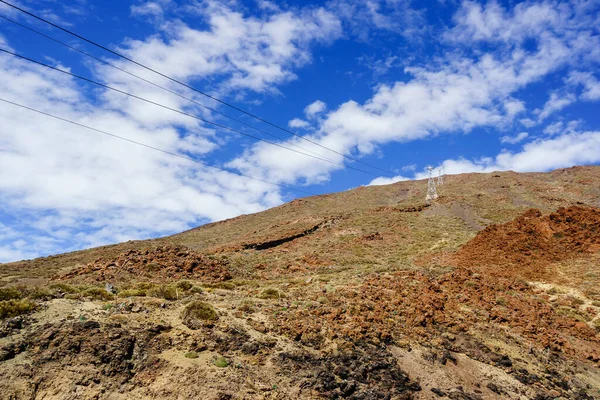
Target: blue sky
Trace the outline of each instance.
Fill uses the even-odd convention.
[[[235,172],[313,193],[328,193],[365,185],[423,178],[425,165],[442,166],[447,174],[501,170],[544,171],[578,164],[600,164],[600,35],[600,1],[512,2],[369,0],[290,1],[286,2],[217,0],[91,1],[18,0],[12,3],[116,50],[144,64],[294,132],[299,136],[280,131],[0,4],[1,14],[180,94],[281,138],[269,137],[0,19],[0,47],[87,77],[182,111],[334,161],[330,163],[244,137],[0,53],[0,98],[40,110],[134,140],[222,167],[230,172],[216,170],[77,127],[0,101],[0,263],[133,239],[142,239],[175,233],[208,222],[269,208],[303,195],[297,192],[238,176]]]

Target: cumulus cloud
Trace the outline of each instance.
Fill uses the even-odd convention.
[[[19,228],[19,239],[4,235],[0,242],[0,262],[130,239],[139,239],[176,232],[206,222],[257,211],[282,203],[285,196],[278,187],[156,152],[0,102],[0,199],[12,218],[28,222]],[[339,23],[333,15],[322,8],[272,12],[262,17],[250,17],[221,3],[205,2],[196,9],[207,23],[204,29],[193,28],[180,21],[165,21],[163,34],[125,42],[120,50],[135,59],[178,79],[190,82],[201,78],[216,77],[220,85],[215,90],[232,93],[251,90],[260,92],[276,90],[277,85],[294,77],[294,69],[310,62],[310,46],[328,42],[340,35]],[[190,155],[201,160],[231,139],[227,136],[217,136],[212,128],[196,120],[111,92],[90,87],[69,77],[13,58],[7,55],[0,55],[0,97],[178,154]],[[214,117],[207,111],[104,65],[93,65],[92,71],[98,79],[118,88],[169,106],[195,114]],[[114,64],[197,100],[206,101],[143,70],[113,59]],[[145,10],[132,8],[132,12],[150,12],[154,7],[144,2]]]
[[[584,164],[600,163],[600,131],[582,132],[563,133],[559,136],[550,139],[538,140],[525,144],[520,152],[511,152],[505,151],[494,157],[487,157],[476,160],[469,160],[462,158],[445,160],[442,164],[446,174],[457,174],[471,172],[488,172],[506,170],[510,170],[518,172],[538,172]],[[425,174],[419,174],[417,178],[424,178]]]
[[[304,111],[305,113],[308,118],[312,118],[326,110],[327,106],[326,105],[323,101],[318,100],[305,107]]]
[[[456,25],[445,37],[453,46],[460,45],[468,49],[479,44],[501,46],[496,52],[479,51],[468,57],[457,58],[452,56],[439,59],[429,65],[408,67],[404,70],[412,79],[378,86],[371,98],[362,104],[352,100],[342,104],[328,113],[316,131],[306,137],[343,154],[357,156],[373,154],[378,147],[389,142],[406,142],[452,132],[468,133],[476,127],[508,128],[516,116],[525,111],[525,102],[515,97],[520,90],[565,67],[594,62],[594,55],[600,47],[599,37],[590,33],[594,28],[594,20],[581,15],[575,5],[550,3],[537,4],[522,3],[509,12],[493,2],[484,7],[466,1],[454,19]],[[289,183],[324,181],[338,166],[306,160],[295,160],[292,168],[273,171],[273,153],[280,160],[285,156],[258,144],[230,164],[241,170]],[[537,112],[540,121],[574,101],[573,96],[552,94],[545,107]],[[528,118],[523,118],[519,121],[529,127],[538,123]],[[339,161],[344,161],[333,154],[325,154]],[[527,46],[522,45],[528,39]]]
[[[306,128],[310,126],[310,124],[306,121],[298,118],[294,118],[288,122],[288,126],[291,128]]]

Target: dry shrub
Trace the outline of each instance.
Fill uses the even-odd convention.
[[[204,326],[211,326],[218,318],[217,312],[210,304],[199,301],[195,301],[188,304],[184,309],[181,315],[182,323],[191,329],[198,329]]]
[[[23,300],[11,299],[4,301],[0,301],[0,319],[10,318],[18,316],[27,313],[31,311],[35,308],[35,304],[28,300]]]

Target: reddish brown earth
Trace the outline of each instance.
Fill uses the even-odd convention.
[[[166,245],[144,250],[129,250],[119,255],[115,258],[109,257],[96,260],[72,271],[64,275],[55,277],[55,279],[64,280],[94,281],[101,282],[120,282],[124,280],[133,279],[167,280],[171,281],[186,278],[191,278],[201,280],[205,282],[219,282],[231,279],[231,275],[227,269],[227,262],[221,258],[211,257],[192,251],[187,247]]]
[[[512,276],[516,275],[527,279],[540,280],[552,280],[551,270],[547,266],[557,262],[582,256],[600,251],[600,208],[572,206],[570,207],[561,207],[555,212],[543,216],[540,210],[530,209],[514,220],[504,224],[491,225],[480,232],[460,249],[452,259],[459,265],[478,268],[494,275]]]

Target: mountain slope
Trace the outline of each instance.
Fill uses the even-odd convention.
[[[207,225],[162,239],[129,242],[29,261],[0,265],[0,300],[25,303],[37,308],[32,313],[6,320],[0,334],[0,363],[1,389],[21,399],[39,392],[47,398],[64,398],[67,388],[75,388],[86,398],[185,398],[521,398],[596,398],[600,396],[600,230],[600,167],[576,167],[547,173],[504,173],[449,175],[438,189],[441,197],[429,205],[424,202],[427,181],[409,181],[296,200],[276,208]],[[197,301],[203,301],[194,319],[183,309]],[[102,289],[107,282],[116,287],[116,297]],[[39,288],[51,278],[49,289]]]

